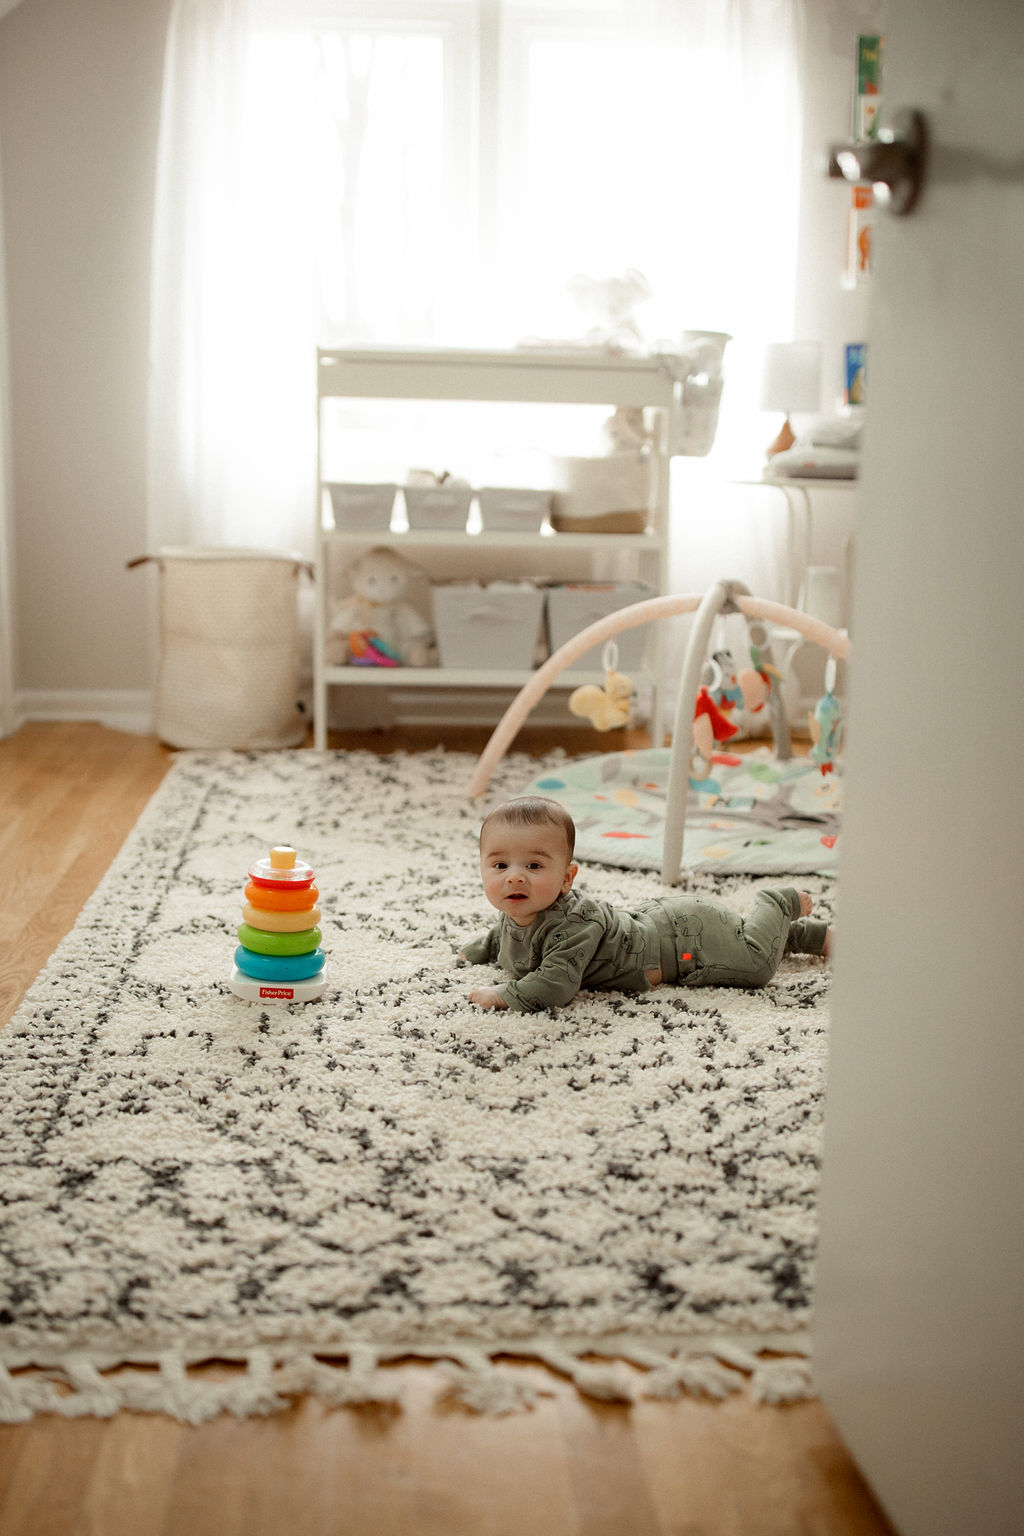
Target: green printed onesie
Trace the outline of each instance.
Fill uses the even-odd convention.
[[[665,984],[758,987],[769,981],[786,951],[822,955],[828,925],[819,919],[801,917],[799,893],[791,887],[760,890],[745,918],[711,899],[670,892],[629,910],[569,890],[522,928],[504,915],[481,937],[462,947],[470,964],[495,962],[512,978],[498,988],[509,1009],[522,1013],[554,1008],[569,1002],[581,989],[635,991],[651,990],[647,972],[660,968]]]

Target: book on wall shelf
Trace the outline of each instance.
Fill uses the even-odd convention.
[[[844,405],[849,409],[857,410],[866,406],[866,396],[867,344],[864,342],[846,343],[844,350]]]
[[[851,289],[868,286],[873,273],[873,249],[875,218],[875,199],[871,186],[853,186],[850,193],[851,201],[849,213],[847,267],[845,275],[845,286]]]
[[[869,35],[862,34],[858,36],[854,108],[852,130],[854,139],[861,140],[876,138],[878,131],[878,116],[881,100],[883,36],[875,34]]]

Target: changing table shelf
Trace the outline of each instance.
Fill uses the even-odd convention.
[[[332,545],[351,545],[365,548],[370,541],[375,545],[389,546],[398,550],[461,549],[471,552],[475,547],[494,550],[585,551],[607,551],[611,539],[617,551],[656,552],[660,547],[661,539],[650,531],[635,534],[531,533],[500,531],[461,532],[393,529],[376,532],[328,528]]]
[[[636,357],[585,350],[537,347],[495,351],[440,348],[401,349],[383,348],[319,349],[318,356],[319,397],[387,398],[648,406],[671,410],[678,397],[678,383],[668,364],[657,356]]]
[[[440,687],[507,688],[518,690],[529,676],[521,669],[474,669],[454,667],[399,667],[388,669],[346,666],[327,666],[327,682],[349,686],[377,686],[381,684],[380,672],[385,670],[389,674],[385,680],[395,687]],[[566,671],[555,680],[554,687],[573,688],[583,683],[603,682],[603,675],[598,671]]]
[[[526,348],[497,351],[449,348],[365,348],[317,350],[316,580],[313,631],[313,685],[314,747],[327,747],[328,690],[337,687],[412,689],[519,689],[529,679],[531,669],[439,667],[362,667],[327,663],[331,583],[365,550],[383,544],[427,567],[433,580],[470,565],[484,580],[495,576],[574,581],[644,580],[656,596],[666,591],[668,550],[669,446],[674,413],[681,409],[681,384],[669,360],[655,356],[628,356],[583,349]],[[390,528],[374,531],[336,527],[324,489],[324,403],[333,399],[475,402],[642,407],[651,413],[654,435],[651,451],[654,488],[648,529],[640,533],[556,533],[548,525],[536,532],[407,529],[393,520]],[[662,641],[656,627],[648,642],[644,666],[630,671],[635,685],[649,691],[652,719],[660,719],[660,683],[663,672]],[[564,688],[604,679],[600,672],[579,670],[559,680]],[[605,574],[593,574],[603,561]]]

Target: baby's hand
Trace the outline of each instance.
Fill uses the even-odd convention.
[[[496,986],[482,986],[476,988],[468,994],[469,1001],[484,1009],[505,1009],[509,1006]]]

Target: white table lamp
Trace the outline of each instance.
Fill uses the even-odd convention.
[[[761,409],[765,411],[783,411],[785,419],[776,438],[767,449],[767,456],[771,458],[791,447],[796,439],[789,419],[794,412],[817,412],[820,407],[821,383],[821,347],[817,341],[796,341],[770,344],[766,347],[762,378]]]

